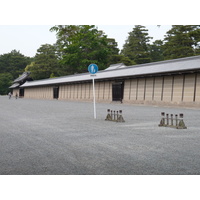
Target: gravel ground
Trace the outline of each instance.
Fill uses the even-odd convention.
[[[100,103],[96,104],[97,110],[97,119],[93,118],[93,102],[73,102],[54,100],[12,99],[9,100],[7,96],[0,96],[0,174],[5,175],[111,175],[199,175],[200,173],[200,109],[150,106],[140,105],[130,105],[114,103],[110,104]],[[187,129],[178,129],[166,127],[158,127],[161,112],[172,114],[184,113],[184,119]],[[107,113],[107,109],[119,110],[123,110],[124,123],[105,121]]]

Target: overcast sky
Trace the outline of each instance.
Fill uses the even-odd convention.
[[[128,32],[131,32],[134,25],[142,24],[148,24],[146,26],[149,31],[149,35],[155,39],[163,39],[164,35],[171,27],[165,25],[178,24],[199,24],[199,18],[198,13],[195,9],[195,6],[198,0],[182,1],[180,5],[179,1],[169,0],[165,5],[162,1],[156,0],[142,0],[135,2],[128,0],[119,1],[109,0],[102,0],[99,2],[95,3],[91,0],[82,1],[82,0],[67,1],[61,0],[54,1],[28,0],[8,0],[1,2],[0,23],[0,54],[8,53],[14,49],[18,50],[26,56],[35,56],[37,49],[43,44],[54,44],[56,40],[55,32],[50,33],[49,28],[56,24],[96,24],[100,30],[101,28],[109,38],[114,38],[118,44],[118,48],[122,49],[124,43],[128,36]],[[162,24],[160,28],[157,27],[158,24]]]
[[[56,32],[50,32],[49,29],[54,25],[0,25],[0,54],[8,53],[15,49],[15,50],[20,51],[23,55],[33,57],[36,53],[38,48],[43,44],[54,44],[56,41]],[[98,30],[103,30],[106,35],[110,38],[114,38],[118,44],[118,49],[122,49],[124,43],[128,36],[128,33],[132,31],[134,25],[96,25],[98,28]],[[148,32],[151,37],[153,37],[153,40],[159,39],[163,39],[164,35],[172,26],[168,26],[162,25],[160,28],[156,25],[145,25],[149,32]]]

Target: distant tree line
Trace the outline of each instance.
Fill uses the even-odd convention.
[[[171,29],[166,34],[163,40],[157,40],[151,43],[152,37],[148,35],[148,31],[145,26],[139,25],[134,26],[132,31],[128,33],[128,36],[121,51],[117,48],[117,43],[114,38],[110,38],[102,31],[97,29],[97,27],[93,25],[56,25],[49,30],[56,33],[57,39],[55,45],[45,44],[41,45],[38,49],[36,55],[32,58],[24,56],[18,51],[14,50],[6,54],[0,55],[0,94],[7,94],[9,90],[8,87],[13,83],[11,82],[25,71],[30,71],[33,80],[57,77],[71,74],[87,72],[88,65],[95,62],[99,67],[99,71],[107,68],[110,64],[123,63],[128,66],[133,65],[159,61],[178,58],[191,56],[200,55],[200,25],[173,25]]]
[[[122,55],[126,56],[137,64],[153,62],[165,60],[186,57],[191,56],[200,55],[200,25],[173,25],[171,29],[167,32],[163,40],[157,40],[150,44],[150,39],[153,39],[148,35],[148,31],[144,26],[138,25],[133,28],[132,32],[130,32],[121,52]]]
[[[3,95],[8,93],[9,91],[9,86],[13,85],[12,84],[12,81],[18,77],[18,76],[24,72],[26,66],[30,63],[32,59],[23,55],[18,51],[14,50],[10,51],[12,52],[6,54],[0,55],[0,95]]]

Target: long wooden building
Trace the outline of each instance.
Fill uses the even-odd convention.
[[[95,91],[96,100],[100,102],[108,102],[117,101],[127,103],[161,104],[168,105],[173,104],[191,106],[200,106],[200,56],[189,57],[152,63],[130,66],[126,66],[123,64],[115,64],[104,70],[97,72],[95,78]],[[13,93],[21,91],[21,97],[27,98],[46,99],[53,99],[77,101],[93,101],[92,84],[92,78],[88,71],[88,73],[67,76],[63,77],[32,81],[27,81],[21,85],[13,88]]]

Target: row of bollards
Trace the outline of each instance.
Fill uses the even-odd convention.
[[[183,116],[182,112],[180,115],[179,113],[179,119],[177,113],[174,118],[173,114],[170,114],[170,117],[169,114],[166,114],[166,116],[165,116],[165,112],[161,112],[161,120],[159,126],[168,127],[172,127],[178,129],[187,129],[183,120]]]
[[[187,129],[183,120],[183,116],[185,115],[181,114],[183,113],[179,114],[179,118],[177,114],[175,114],[175,116],[172,114],[166,114],[165,116],[165,112],[161,112],[161,117],[160,124],[157,126],[164,127],[170,127],[178,129]],[[105,120],[107,121],[120,122],[125,122],[125,121],[122,115],[122,110],[117,111],[113,110],[107,109],[107,115]]]
[[[114,110],[107,109],[107,115],[105,120],[109,121],[120,122],[125,122],[125,120],[123,118],[122,114],[122,110],[116,111],[112,111]]]

